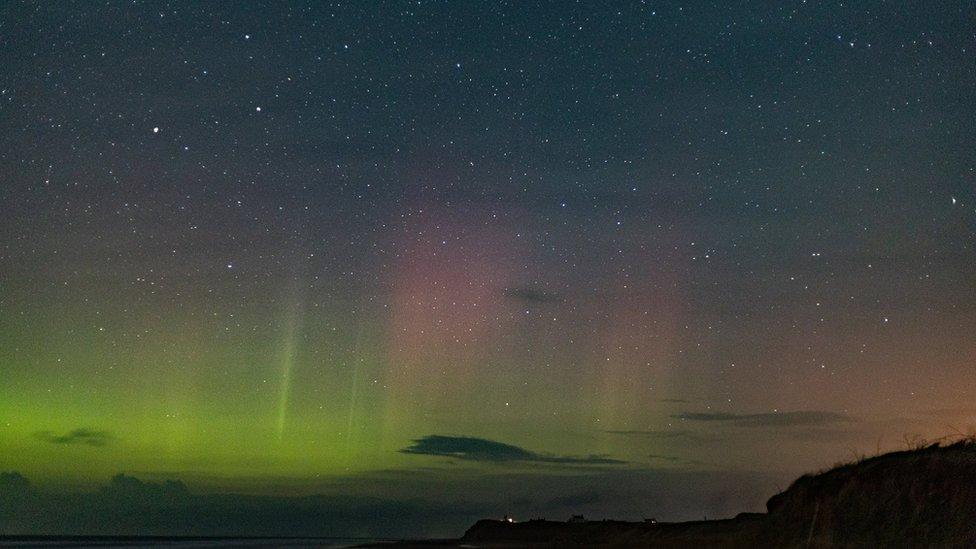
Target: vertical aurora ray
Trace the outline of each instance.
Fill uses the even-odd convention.
[[[356,326],[353,352],[351,359],[348,406],[346,424],[345,439],[347,451],[352,452],[357,445],[362,434],[362,427],[361,422],[357,424],[357,420],[361,420],[363,416],[368,411],[362,409],[360,379],[362,375],[361,367],[367,359],[368,327],[362,314],[358,319]],[[368,281],[364,277],[361,289],[364,295],[368,295],[369,290]],[[365,301],[361,301],[358,306],[360,310],[364,310],[369,306]]]
[[[297,243],[292,260],[290,283],[285,288],[282,327],[282,341],[280,353],[279,386],[276,421],[275,427],[278,441],[282,441],[286,430],[292,390],[292,383],[296,359],[303,336],[305,316],[305,284],[307,280],[303,263],[299,258],[303,256]],[[302,218],[296,217],[294,221],[296,234],[304,234]]]
[[[286,427],[289,402],[291,392],[292,378],[298,346],[298,342],[302,332],[304,312],[301,300],[297,298],[297,292],[292,292],[296,297],[288,306],[284,324],[283,343],[280,358],[280,383],[277,409],[276,430],[278,441],[282,440]]]

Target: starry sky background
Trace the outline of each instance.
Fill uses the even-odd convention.
[[[976,10],[970,2],[647,2],[626,3],[435,2],[345,3],[2,3],[0,15],[0,470],[20,472],[42,490],[89,490],[121,471],[146,479],[180,478],[194,492],[363,495],[399,504],[422,493],[425,505],[482,504],[468,513],[560,516],[570,511],[625,518],[696,518],[754,510],[795,475],[867,452],[902,447],[906,438],[966,432],[976,426],[976,190]],[[420,532],[458,534],[468,515]]]

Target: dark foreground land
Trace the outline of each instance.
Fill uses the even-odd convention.
[[[458,540],[438,542],[401,542],[398,546],[441,547],[702,547],[736,548],[776,547],[976,547],[976,443],[968,440],[945,446],[936,445],[909,451],[889,453],[832,469],[819,474],[800,477],[785,491],[774,496],[767,502],[767,513],[744,513],[732,519],[675,523],[639,523],[612,521],[572,523],[539,520],[520,523],[486,520],[478,521]]]

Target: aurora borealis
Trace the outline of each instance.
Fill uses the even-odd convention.
[[[907,438],[944,436],[976,429],[976,148],[976,12],[969,2],[756,2],[652,2],[3,3],[0,13],[0,471],[18,471],[43,491],[91,491],[121,471],[145,479],[181,479],[195,493],[366,495],[396,502],[418,497],[433,506],[480,501],[473,513],[563,514],[578,510],[609,516],[685,519],[755,509],[779,482],[863,452],[899,448]],[[466,516],[433,533],[457,533]]]

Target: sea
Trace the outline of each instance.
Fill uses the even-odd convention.
[[[0,537],[0,548],[78,548],[87,547],[132,548],[163,547],[186,549],[193,548],[324,548],[374,547],[397,544],[400,540],[369,538],[244,538],[222,537],[194,537],[190,538],[150,537],[81,536],[63,537],[30,536],[17,536],[13,537]]]

